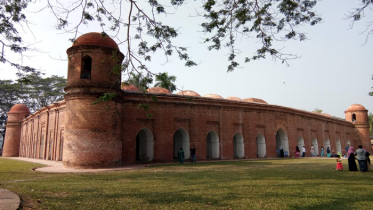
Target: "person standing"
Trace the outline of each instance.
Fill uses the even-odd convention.
[[[194,145],[193,145],[191,149],[190,148],[191,156],[191,160],[192,164],[194,161],[196,164],[196,149]]]
[[[370,154],[371,153],[367,152],[365,154],[366,159],[365,162],[365,167],[366,165],[365,170],[366,172],[370,171],[371,166],[370,157],[369,159]]]
[[[338,154],[336,161],[337,162],[336,169],[337,170],[342,171],[343,170],[342,159]]]
[[[311,157],[316,157],[315,150],[313,145],[311,145]]]
[[[358,171],[356,163],[356,160],[354,152],[354,147],[349,147],[348,154],[347,152],[348,160],[349,171]]]
[[[302,157],[305,157],[306,150],[304,145],[303,147],[302,150]]]
[[[330,148],[328,146],[326,151],[327,153],[327,157],[331,157],[330,150]]]
[[[296,146],[295,153],[295,158],[299,158],[300,155],[300,151],[298,146]]]
[[[324,149],[322,145],[320,151],[321,149],[321,157],[325,156],[324,155]]]
[[[284,157],[284,153],[282,145],[281,144],[279,148],[280,150],[280,157],[283,158]]]
[[[360,148],[356,150],[355,154],[357,157],[357,159],[359,164],[360,170],[361,172],[365,172],[366,168],[365,170],[365,161],[366,163],[365,159],[366,161],[365,153],[367,153],[363,150],[362,145],[359,145],[358,148]]]
[[[348,143],[345,149],[346,153],[347,154],[350,146],[349,145]]]
[[[184,152],[182,148],[180,148],[180,150],[178,154],[180,164],[183,164],[184,160]]]

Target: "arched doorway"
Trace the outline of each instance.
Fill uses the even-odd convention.
[[[319,151],[317,138],[316,137],[312,137],[312,141],[311,139],[312,143],[312,144],[315,150],[315,154],[318,155],[319,155]]]
[[[142,128],[138,133],[136,137],[136,160],[139,161],[152,161],[154,157],[154,140],[153,135],[151,131],[145,128]]]
[[[304,144],[305,146],[304,141],[304,140],[302,136],[299,136],[297,140],[297,146],[299,147],[300,155],[302,155],[303,149]]]
[[[284,151],[285,156],[289,156],[289,146],[287,133],[281,128],[277,130],[276,135],[276,150],[278,151],[277,156],[280,157],[280,147],[281,145]]]
[[[189,135],[184,128],[179,128],[174,134],[173,138],[174,140],[174,159],[178,159],[178,153],[181,147],[183,149],[184,153],[184,159],[189,159],[190,155],[190,146]]]
[[[240,133],[236,133],[233,138],[233,144],[234,154],[234,158],[244,158],[244,142],[243,137]]]
[[[216,132],[214,131],[210,131],[207,136],[206,139],[206,159],[218,159],[219,157],[219,138]]]
[[[327,153],[327,149],[329,146],[330,151],[332,151],[331,148],[330,141],[328,138],[324,140],[324,149],[325,153]]]
[[[349,145],[351,147],[352,146],[350,140],[348,138],[346,141],[346,146]]]
[[[342,153],[341,147],[341,143],[340,139],[336,139],[336,147],[337,153]]]
[[[261,133],[259,133],[256,138],[257,144],[257,157],[262,158],[266,157],[266,144],[264,135]]]

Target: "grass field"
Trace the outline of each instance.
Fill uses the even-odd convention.
[[[373,172],[364,173],[335,170],[335,159],[291,159],[208,162],[193,164],[156,165],[138,170],[105,172],[106,173],[48,174],[29,170],[41,165],[0,158],[0,188],[7,189],[19,195],[24,203],[22,209],[144,209],[292,209],[339,209],[365,209],[369,210],[373,209]],[[342,164],[348,168],[346,160]]]

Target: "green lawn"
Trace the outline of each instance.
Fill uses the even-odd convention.
[[[23,209],[148,209],[274,209],[341,209],[373,209],[373,172],[364,173],[335,170],[336,159],[299,159],[257,160],[222,162],[209,162],[193,164],[156,165],[136,170],[99,173],[49,174],[29,170],[40,165],[0,158],[0,188],[11,190],[20,196],[23,201]],[[345,168],[349,167],[344,159],[343,164]]]

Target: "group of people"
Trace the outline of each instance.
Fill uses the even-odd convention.
[[[369,152],[363,149],[362,145],[359,145],[357,150],[355,151],[354,147],[350,147],[349,144],[346,147],[348,162],[349,171],[358,171],[356,160],[358,161],[359,168],[361,172],[365,172],[370,171],[370,165],[371,165],[369,156],[370,156]],[[196,162],[196,149],[194,145],[190,148],[191,162],[197,163]],[[341,155],[338,155],[336,160],[337,162],[336,170],[338,170],[342,171],[343,169]],[[182,148],[181,147],[178,153],[178,156],[180,164],[183,164],[185,156]],[[300,150],[298,146],[296,146],[295,152],[295,156],[296,158],[300,156]],[[316,156],[315,150],[312,144],[311,146],[311,157],[316,157]],[[283,157],[284,155],[283,149],[281,145],[280,147],[280,156]],[[305,157],[306,150],[304,145],[302,151],[302,157]],[[324,157],[324,149],[325,148],[321,147],[321,157]],[[329,157],[330,152],[330,148],[328,146],[326,151]]]
[[[369,155],[370,157],[370,153],[363,149],[362,145],[359,145],[357,150],[355,151],[354,147],[349,147],[348,150],[347,154],[349,171],[358,171],[356,161],[357,159],[360,171],[361,172],[365,172],[370,171],[371,165]],[[337,170],[339,170],[338,167],[338,158],[337,161]],[[342,165],[341,162],[340,165]],[[343,168],[342,166],[342,168],[341,171]]]
[[[190,148],[190,156],[192,164],[193,162],[196,163],[196,149],[194,145]],[[180,164],[183,164],[184,160],[185,157],[184,152],[182,148],[181,147],[178,153],[178,156]]]
[[[336,157],[338,155],[342,156],[340,155],[342,154],[332,154],[332,152],[329,147],[327,147],[326,152],[326,156],[329,157]],[[297,146],[296,145],[295,152],[295,158],[301,157],[300,156],[300,152],[301,154],[300,148]],[[316,151],[313,145],[312,144],[310,149],[311,153],[311,157],[316,157]],[[321,146],[320,151],[320,157],[324,157],[325,153],[323,146]],[[306,155],[306,149],[304,145],[302,148],[302,157],[305,157]],[[346,148],[346,153],[348,150],[348,148]],[[281,149],[280,151],[281,154]],[[279,147],[281,148],[281,146]]]
[[[295,151],[295,158],[301,157],[300,156],[300,150],[298,146],[296,146]],[[310,148],[311,153],[311,157],[316,157],[316,153],[315,149],[313,145],[311,145],[311,150]],[[302,157],[305,157],[306,151],[306,149],[304,145],[302,148]],[[322,146],[321,149],[321,156],[323,156],[324,150]],[[328,150],[330,150],[329,148],[328,146]]]

